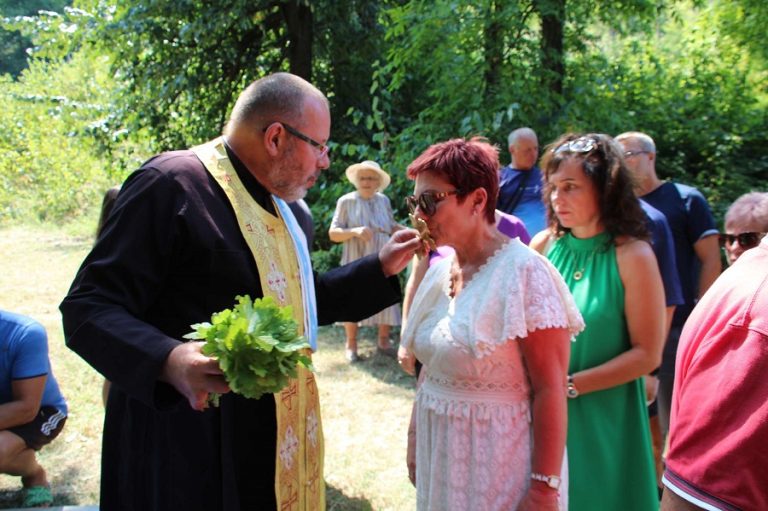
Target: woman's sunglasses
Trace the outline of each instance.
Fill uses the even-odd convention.
[[[719,242],[721,247],[731,247],[736,240],[739,244],[743,249],[749,249],[758,245],[760,241],[767,233],[753,232],[746,232],[735,235],[733,234],[719,234]]]
[[[415,214],[417,206],[425,216],[431,216],[435,214],[437,204],[451,195],[459,193],[458,189],[453,191],[439,192],[423,192],[418,198],[412,195],[405,198],[410,213]]]

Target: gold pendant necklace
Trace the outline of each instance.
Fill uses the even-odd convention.
[[[586,268],[594,256],[596,251],[594,248],[581,268],[574,271],[573,274],[573,278],[575,281],[579,281],[583,278]]]

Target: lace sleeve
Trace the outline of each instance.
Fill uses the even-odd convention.
[[[537,254],[527,262],[523,276],[526,318],[526,327],[528,331],[549,328],[567,328],[574,336],[584,328],[584,322],[571,294],[560,274],[548,260]]]
[[[514,339],[527,337],[529,331],[548,328],[567,328],[574,335],[583,329],[584,323],[567,286],[558,272],[544,257],[520,244],[505,251],[504,255],[493,263],[475,288],[471,303],[463,302],[461,310],[457,310],[457,323],[466,331],[467,347],[479,356],[486,356],[493,352],[497,346]]]

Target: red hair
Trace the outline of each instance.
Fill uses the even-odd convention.
[[[458,190],[457,199],[459,203],[463,202],[468,194],[477,188],[485,188],[488,198],[484,211],[484,215],[488,222],[495,223],[495,210],[499,187],[499,149],[480,137],[474,137],[468,140],[460,138],[453,139],[432,145],[411,163],[407,169],[407,177],[414,181],[419,174],[426,172],[442,177]]]

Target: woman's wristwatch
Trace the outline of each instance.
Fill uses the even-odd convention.
[[[547,484],[551,488],[557,490],[559,489],[561,482],[560,476],[551,475],[547,475],[536,473],[531,473],[531,479],[537,481],[543,482]]]
[[[567,397],[572,399],[579,397],[579,392],[574,383],[572,375],[568,375],[567,380]]]

